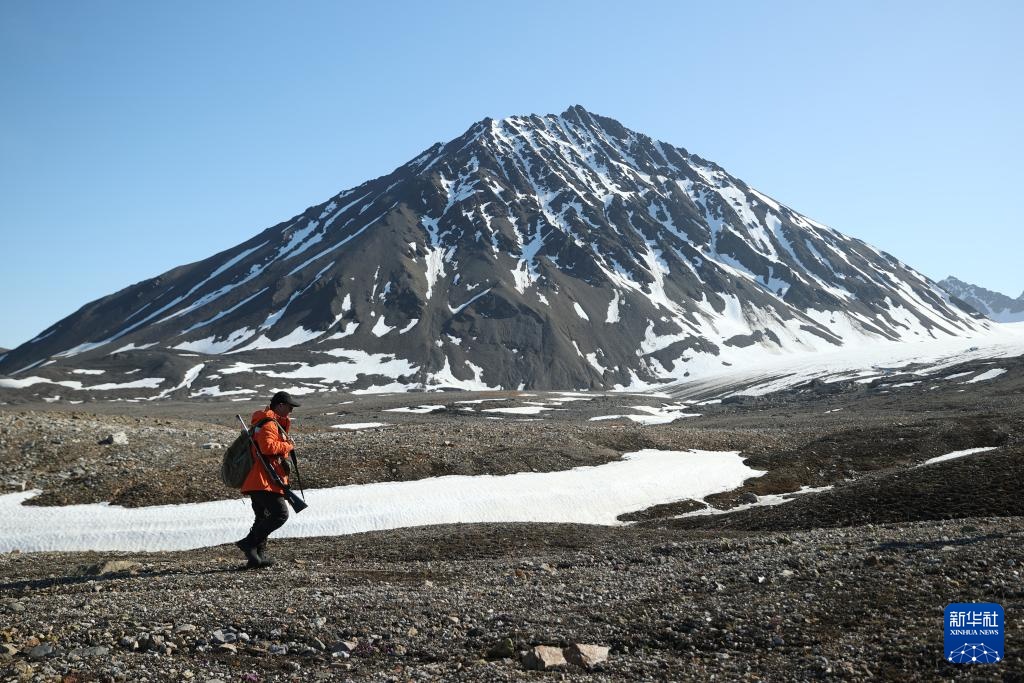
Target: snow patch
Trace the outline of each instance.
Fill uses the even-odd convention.
[[[613,298],[609,305],[605,322],[609,324],[617,323],[620,319],[619,306],[619,290],[614,290]]]
[[[980,374],[964,383],[967,384],[985,381],[993,379],[1007,372],[1005,369],[992,369]]]
[[[209,355],[214,355],[226,352],[253,334],[255,330],[248,328],[242,328],[231,333],[226,337],[218,342],[215,335],[202,339],[188,342],[184,342],[173,347],[174,349],[191,351]]]
[[[387,325],[383,315],[378,320],[371,331],[375,336],[380,337],[395,329],[395,327]]]
[[[916,466],[918,467],[959,458],[969,455],[985,452],[997,449],[999,447],[978,447],[980,448],[975,448],[952,452],[944,455],[931,458]]]
[[[383,412],[400,412],[416,414],[427,414],[446,410],[445,405],[422,405],[424,406],[405,407],[386,409]]]
[[[244,347],[232,350],[231,353],[236,353],[260,349],[285,348],[294,347],[315,339],[323,334],[323,331],[312,330],[308,330],[300,326],[288,334],[273,341],[265,335],[261,335]]]

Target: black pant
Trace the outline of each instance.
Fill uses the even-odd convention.
[[[267,492],[253,492],[249,494],[253,510],[255,514],[255,521],[248,535],[242,542],[251,547],[257,547],[263,545],[270,534],[279,528],[287,521],[289,514],[286,499],[283,495]]]

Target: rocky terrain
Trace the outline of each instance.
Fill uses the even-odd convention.
[[[1020,680],[1024,675],[1020,652],[1024,515],[1021,499],[1024,414],[1019,404],[1024,362],[1014,359],[999,364],[1007,372],[988,382],[908,385],[900,375],[871,383],[810,384],[780,393],[698,405],[655,396],[469,393],[305,397],[294,429],[307,488],[461,474],[551,471],[610,461],[640,448],[736,450],[765,475],[717,496],[637,511],[620,527],[538,524],[436,526],[325,538],[272,540],[275,568],[244,573],[238,550],[228,545],[180,552],[9,553],[0,555],[0,680],[130,681],[489,680]],[[231,497],[217,482],[218,447],[234,436],[233,415],[259,403],[187,402],[6,405],[0,408],[0,459],[6,490],[41,489],[32,504],[111,501],[131,506]],[[1006,609],[1006,659],[997,665],[955,666],[942,661],[943,609],[950,602],[997,602]],[[646,413],[635,406],[700,415],[646,426],[624,418],[591,421],[591,417]],[[597,660],[561,663],[549,670],[533,653],[559,657],[576,645],[594,645]],[[774,507],[749,503],[803,488],[817,489]],[[994,449],[928,465],[926,459],[981,446]],[[543,412],[484,413],[491,408],[525,408],[540,403]],[[351,431],[334,427],[351,423],[386,425]],[[396,412],[392,409],[428,405],[437,412]],[[729,514],[685,515],[712,506]],[[983,365],[949,369],[954,376]]]

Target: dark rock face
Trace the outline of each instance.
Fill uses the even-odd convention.
[[[887,254],[807,218],[752,189],[711,162],[574,106],[560,115],[483,119],[454,141],[435,145],[392,173],[349,190],[204,261],[185,265],[89,304],[0,359],[0,374],[67,382],[60,391],[84,391],[98,383],[67,374],[71,369],[104,368],[112,385],[129,383],[131,370],[165,380],[154,387],[131,387],[136,394],[183,396],[239,391],[272,381],[306,391],[376,387],[610,388],[648,385],[735,361],[742,354],[827,348],[864,336],[898,339],[964,334],[987,326],[930,281]]]
[[[1017,322],[1024,321],[1024,292],[1015,300],[1003,294],[961,281],[953,277],[947,277],[938,283],[940,287],[954,297],[965,303],[986,317],[997,322]]]

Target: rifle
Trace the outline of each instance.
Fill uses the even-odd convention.
[[[307,503],[290,489],[288,485],[284,483],[277,473],[268,462],[256,443],[240,415],[236,415],[236,417],[242,425],[244,430],[249,436],[250,442],[260,462],[271,479],[284,490],[284,494],[288,502],[296,513],[299,513],[308,507]],[[295,462],[294,457],[292,453],[293,462]],[[296,473],[298,473],[296,464]]]
[[[297,457],[293,448],[290,454],[291,461],[294,467],[296,475],[296,479],[298,483],[303,500],[304,498],[304,491],[302,483],[301,476],[299,472],[297,461]]]

